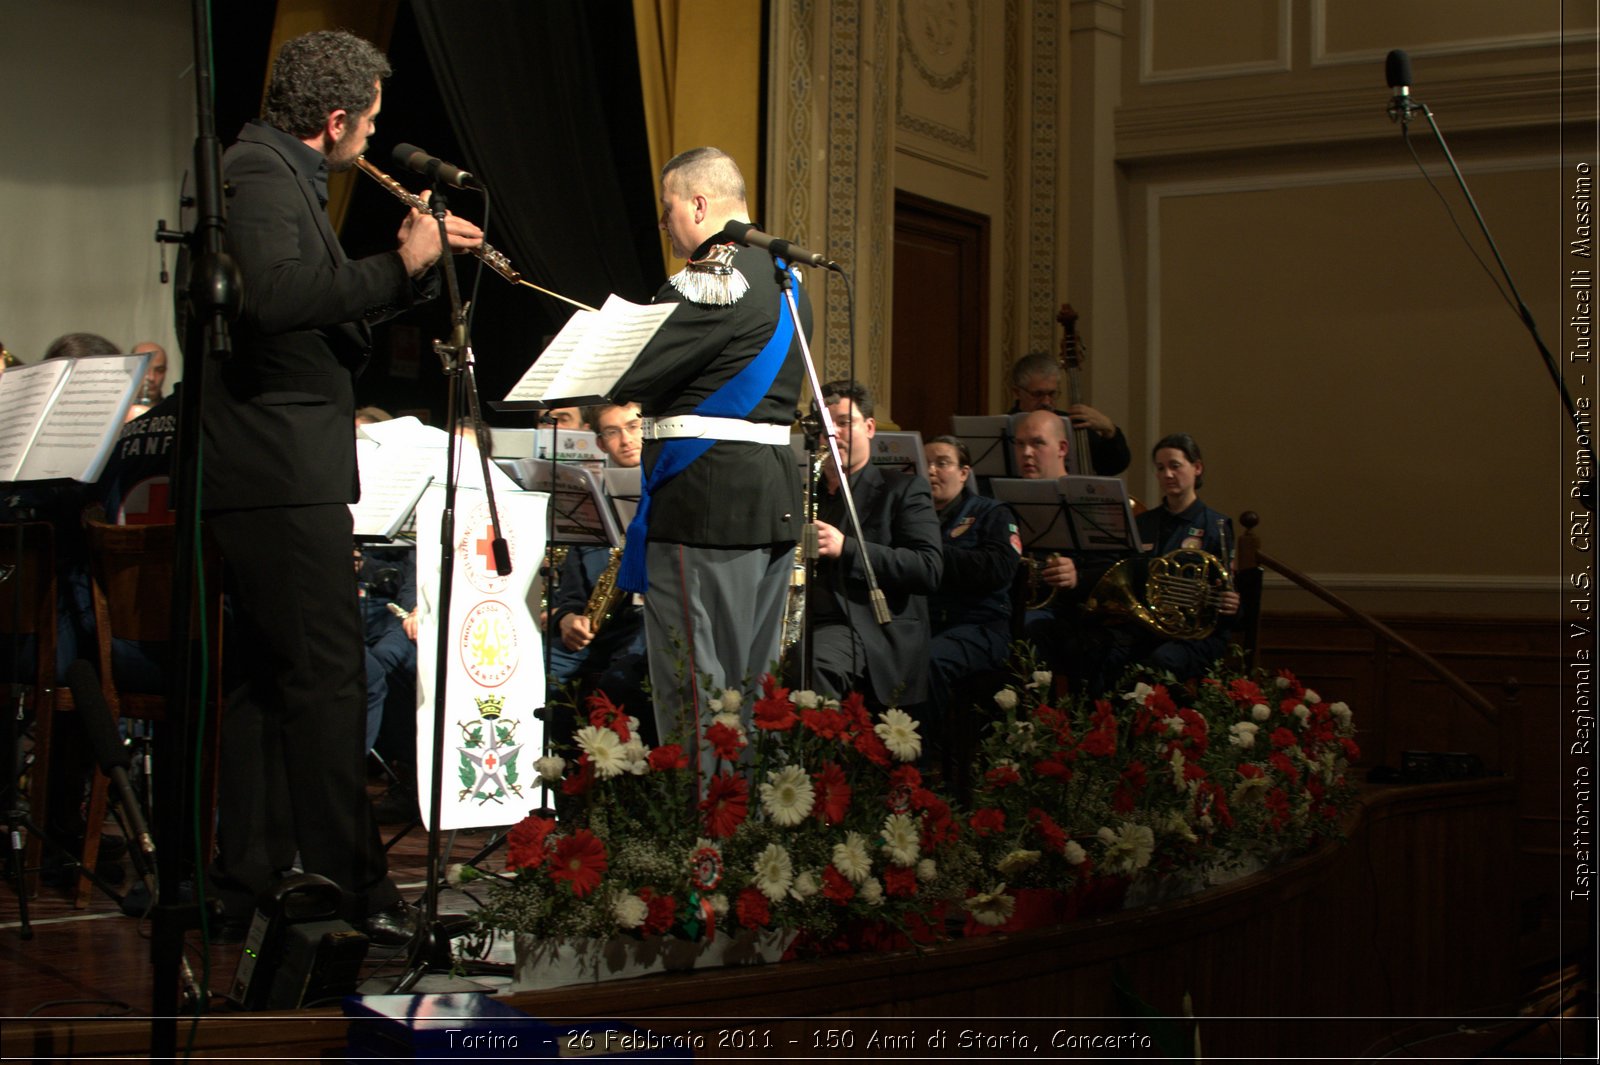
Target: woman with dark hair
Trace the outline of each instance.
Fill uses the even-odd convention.
[[[1160,439],[1151,451],[1163,502],[1135,518],[1140,537],[1150,555],[1159,556],[1185,548],[1203,551],[1230,565],[1234,537],[1231,518],[1206,506],[1196,494],[1203,483],[1204,463],[1199,445],[1188,433],[1173,433]],[[1220,592],[1217,625],[1211,635],[1197,640],[1162,639],[1159,635],[1141,631],[1125,661],[1135,661],[1172,672],[1181,678],[1200,675],[1228,649],[1228,629],[1239,608],[1239,595],[1230,589]]]
[[[1014,516],[1007,506],[970,490],[971,457],[964,443],[953,435],[930,438],[924,448],[934,505],[940,522],[944,568],[938,591],[929,598],[932,638],[930,646],[933,687],[932,702],[941,715],[955,708],[952,690],[961,678],[1003,668],[1007,659],[1011,625],[1011,589],[1020,559],[1020,541]],[[939,722],[928,723],[935,735],[943,729]]]

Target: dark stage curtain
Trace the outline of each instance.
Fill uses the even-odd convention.
[[[452,159],[476,173],[494,193],[489,238],[528,280],[596,307],[611,293],[646,303],[664,280],[657,233],[655,180],[648,153],[631,8],[626,0],[411,0],[410,7],[448,120],[464,158]],[[485,272],[474,317],[474,344],[483,398],[501,397],[573,310],[568,305]],[[457,192],[452,200],[469,217],[481,217],[472,192]],[[463,286],[470,285],[471,270],[463,270]],[[444,150],[418,142],[442,156]]]

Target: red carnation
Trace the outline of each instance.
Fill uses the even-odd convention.
[[[706,730],[705,737],[719,758],[735,762],[739,756],[739,752],[746,744],[737,730],[725,724],[719,722],[713,724]]]
[[[1229,685],[1227,691],[1228,696],[1241,707],[1248,708],[1267,701],[1257,684],[1246,678],[1236,678]]]
[[[770,923],[771,917],[769,900],[755,887],[745,887],[738,896],[735,905],[735,913],[740,924],[747,928],[760,928]]]
[[[1065,852],[1066,834],[1055,821],[1043,809],[1033,808],[1029,812],[1029,817],[1046,847],[1057,853]]]
[[[1163,718],[1172,716],[1176,713],[1177,708],[1164,685],[1156,685],[1144,699],[1144,706],[1159,717]]]
[[[700,811],[705,812],[707,831],[714,838],[729,838],[746,818],[748,813],[748,785],[743,777],[720,773],[711,778],[706,796],[699,804]]]
[[[888,896],[909,898],[916,894],[916,877],[914,868],[890,865],[884,872],[883,881],[885,892]]]
[[[990,789],[997,789],[1019,783],[1021,778],[1015,767],[1008,765],[999,765],[989,770],[985,775],[985,782]]]
[[[974,833],[980,836],[988,836],[1004,831],[1006,819],[1004,811],[998,808],[981,808],[969,818],[969,823]]]
[[[802,711],[800,716],[802,725],[824,739],[833,740],[842,735],[849,721],[842,712],[833,708],[821,707]]]
[[[688,762],[687,756],[679,744],[666,744],[651,750],[648,756],[648,764],[653,771],[662,772],[687,768]]]
[[[546,839],[556,826],[554,820],[540,817],[531,814],[511,829],[508,835],[508,849],[505,869],[510,871],[522,868],[535,869],[542,865],[548,856],[546,849]]]
[[[856,889],[831,863],[825,867],[823,874],[823,895],[838,905],[845,905],[856,895]]]
[[[886,768],[892,764],[892,756],[883,741],[870,726],[856,733],[853,742],[854,748],[876,766]]]
[[[677,906],[676,900],[671,895],[657,894],[652,887],[647,886],[639,889],[638,895],[647,905],[647,915],[642,927],[644,932],[654,934],[665,934],[675,922],[675,914]]]
[[[1290,729],[1283,727],[1278,727],[1271,733],[1270,738],[1273,748],[1284,749],[1295,746],[1297,741],[1295,735]]]
[[[571,836],[562,839],[558,842],[549,875],[555,881],[567,881],[574,895],[580,898],[587,896],[599,884],[608,864],[604,844],[587,829],[580,829]]]
[[[774,678],[768,674],[762,677],[763,696],[754,703],[752,710],[752,720],[755,727],[771,731],[781,731],[791,729],[798,720],[793,703],[789,699],[790,689],[778,687]]]
[[[579,756],[578,763],[579,769],[578,773],[569,775],[564,778],[561,785],[562,793],[567,796],[576,796],[584,794],[592,787],[594,780],[594,772],[592,763],[587,753]]]

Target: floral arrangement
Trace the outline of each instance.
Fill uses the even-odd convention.
[[[1270,864],[1335,833],[1355,794],[1347,768],[1358,755],[1349,707],[1324,701],[1289,673],[1241,675],[1216,672],[1189,683],[1133,669],[1115,691],[1096,698],[1058,697],[1051,674],[1029,668],[995,696],[992,720],[977,752],[972,795],[957,807],[917,766],[923,748],[918,723],[899,708],[872,715],[858,694],[837,701],[763,680],[753,700],[731,688],[710,699],[696,737],[645,748],[635,720],[601,694],[591,697],[570,758],[549,754],[534,763],[542,782],[556,792],[556,816],[535,811],[512,829],[505,861],[478,919],[488,927],[555,938],[663,935],[697,941],[732,932],[789,931],[811,950],[888,945],[1063,920],[1114,904],[1131,885],[1187,882],[1196,887],[1220,871]],[[715,755],[703,780],[695,747]]]

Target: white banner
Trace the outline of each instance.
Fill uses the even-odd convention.
[[[447,628],[449,648],[445,712],[441,827],[445,830],[510,825],[522,819],[539,801],[534,762],[541,754],[544,724],[533,715],[545,699],[544,653],[536,621],[539,567],[545,548],[547,494],[519,491],[495,469],[497,509],[509,546],[513,571],[503,578],[495,571],[491,548],[493,533],[484,491],[463,486],[457,493],[454,528],[454,580]],[[425,491],[417,507],[419,567],[418,696],[417,745],[418,792],[424,823],[430,814],[433,718],[439,613],[439,537],[445,488],[436,482]]]

